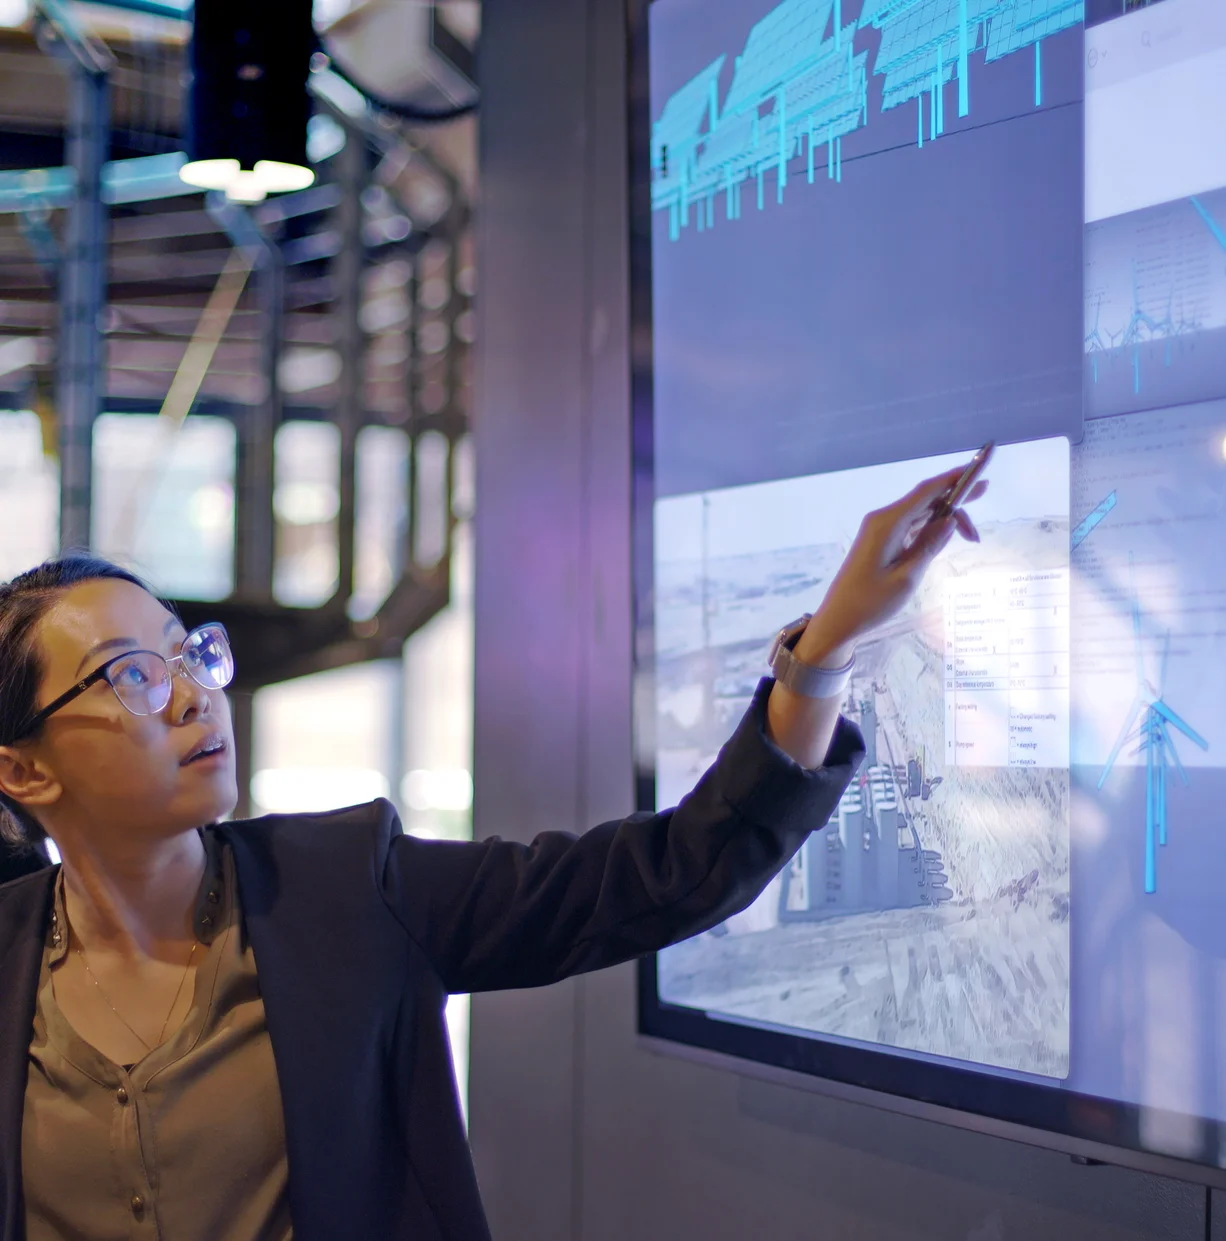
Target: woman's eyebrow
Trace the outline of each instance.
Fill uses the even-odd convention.
[[[89,661],[97,655],[107,650],[123,648],[132,649],[138,645],[137,639],[130,637],[117,637],[104,640],[91,647],[82,658],[74,675],[78,675]]]
[[[104,640],[94,645],[83,657],[78,665],[74,676],[79,676],[82,670],[89,661],[100,653],[113,649],[136,649],[139,645],[139,640],[129,636],[122,636]],[[176,629],[184,628],[181,621],[177,617],[171,616],[164,625],[163,635],[167,636]]]

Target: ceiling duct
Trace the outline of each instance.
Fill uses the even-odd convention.
[[[445,119],[474,109],[477,100],[475,59],[481,7],[473,0],[445,0],[440,4],[419,0],[367,0],[321,30],[321,43],[338,71],[383,108],[417,120]]]

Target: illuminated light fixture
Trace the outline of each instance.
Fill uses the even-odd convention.
[[[255,204],[270,194],[305,189],[316,180],[307,158],[307,129],[311,107],[306,85],[314,39],[310,3],[271,5],[242,0],[210,0],[194,6],[187,160],[179,174],[185,184],[222,192],[235,201]]]

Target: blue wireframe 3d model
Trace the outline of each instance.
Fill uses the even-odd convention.
[[[1131,741],[1136,742],[1135,754],[1144,752],[1146,769],[1146,816],[1144,890],[1148,895],[1156,892],[1156,845],[1165,846],[1167,842],[1166,777],[1168,756],[1185,787],[1189,782],[1169,729],[1175,728],[1203,750],[1209,750],[1208,742],[1166,705],[1163,696],[1171,633],[1166,631],[1157,688],[1146,678],[1141,645],[1141,621],[1131,554],[1129,560],[1137,683],[1136,696],[1098,782],[1099,790],[1103,787],[1124,745]]]
[[[670,97],[653,127],[651,145],[653,209],[669,211],[670,237],[675,240],[693,216],[699,232],[714,224],[716,195],[723,193],[726,219],[739,218],[743,182],[756,178],[758,208],[764,206],[764,178],[768,169],[776,172],[777,198],[782,199],[791,158],[804,146],[808,154],[808,181],[814,180],[815,147],[826,144],[828,176],[841,180],[841,137],[867,120],[867,53],[854,53],[855,24],[842,25],[842,0],[785,0],[752,28],[742,53],[736,57],[732,80],[721,109],[717,95],[718,80],[726,57],[720,56]]]
[[[741,217],[744,182],[756,182],[757,208],[765,207],[765,174],[774,170],[776,199],[782,201],[793,157],[806,155],[806,179],[814,183],[818,148],[824,147],[828,180],[842,181],[842,138],[868,122],[868,51],[855,51],[857,32],[871,26],[881,34],[873,71],[883,76],[882,111],[918,99],[918,146],[925,142],[924,99],[929,98],[929,141],[945,132],[944,86],[958,77],[958,116],[969,115],[969,56],[983,50],[986,63],[1035,46],[1035,106],[1042,102],[1041,40],[1083,20],[1084,0],[865,0],[859,19],[843,23],[843,0],[784,0],[754,26],[735,61],[732,80],[721,107],[717,91],[727,56],[720,56],[669,97],[651,131],[652,209],[667,211],[672,241],[693,221],[700,232],[714,225],[716,197],[723,194],[725,219]]]

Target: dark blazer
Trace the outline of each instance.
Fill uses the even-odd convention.
[[[826,767],[809,773],[768,743],[763,730],[768,680],[713,767],[675,810],[604,824],[578,837],[546,832],[528,846],[489,838],[472,844],[424,841],[403,834],[393,807],[385,801],[318,815],[274,816],[215,828],[233,848],[244,918],[254,953],[283,1100],[291,1209],[296,1241],[483,1241],[489,1237],[455,1091],[443,1013],[446,994],[534,986],[635,958],[712,927],[751,902],[814,828],[825,825],[864,754],[856,726],[841,720]],[[22,1241],[21,1132],[28,1050],[55,871],[51,867],[0,887],[0,1241]]]

